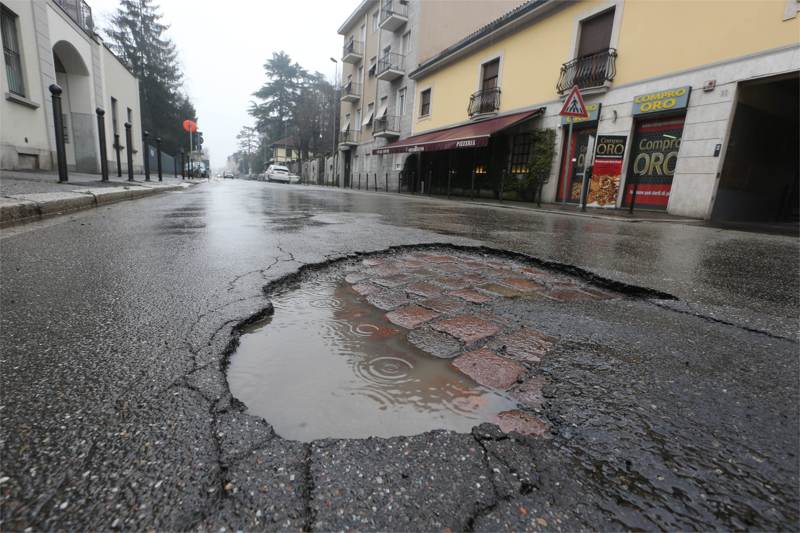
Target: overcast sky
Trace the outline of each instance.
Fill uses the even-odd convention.
[[[309,71],[319,71],[333,79],[335,66],[328,58],[340,59],[342,42],[336,31],[347,16],[360,2],[356,0],[158,0],[164,21],[171,26],[167,34],[176,43],[185,75],[185,87],[198,111],[200,130],[204,132],[205,145],[210,151],[212,168],[224,166],[226,157],[237,150],[235,137],[241,126],[253,124],[246,111],[253,94],[265,81],[263,65],[273,52],[283,50]],[[108,19],[119,5],[119,0],[87,0],[99,25],[104,28]]]

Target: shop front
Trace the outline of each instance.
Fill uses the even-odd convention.
[[[503,181],[516,167],[519,171],[522,166],[513,167],[514,151],[524,147],[526,138],[524,130],[529,127],[532,119],[543,113],[543,108],[416,135],[373,150],[373,154],[382,155],[401,153],[411,154],[406,158],[400,178],[400,189],[409,192],[428,194],[485,197],[499,197],[503,189]]]
[[[600,102],[586,105],[586,109],[589,114],[588,118],[580,118],[563,116],[561,120],[561,126],[564,133],[562,146],[559,179],[557,191],[557,201],[561,202],[566,198],[566,203],[578,203],[580,199],[583,176],[587,169],[587,152],[594,143],[590,140],[597,137],[597,128],[601,107]],[[572,137],[568,135],[570,121],[572,124]]]
[[[634,129],[622,206],[660,210],[666,210],[668,205],[683,132],[685,116],[691,91],[691,86],[677,88],[636,96],[633,103]]]

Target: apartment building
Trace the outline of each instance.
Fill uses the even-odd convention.
[[[376,149],[411,133],[416,90],[414,81],[407,76],[422,61],[438,53],[458,38],[520,4],[522,0],[472,0],[466,9],[463,0],[365,0],[347,18],[337,32],[343,36],[340,125],[337,166],[340,186],[351,187],[365,186],[369,175],[372,184],[378,175],[382,187],[398,191],[400,174],[406,159],[406,154],[385,156],[373,153]]]
[[[798,163],[800,36],[797,0],[720,3],[708,1],[665,3],[618,0],[575,1],[531,0],[454,43],[407,74],[416,86],[413,132],[373,151],[386,156],[404,154],[409,189],[416,192],[479,195],[520,199],[516,185],[525,181],[530,158],[538,131],[554,131],[555,145],[551,174],[542,191],[544,201],[578,203],[588,165],[594,160],[594,171],[588,183],[588,204],[608,208],[646,208],[701,219],[774,222],[798,220]],[[558,115],[567,92],[575,85],[581,88],[590,116],[572,123]]]
[[[4,75],[0,75],[0,169],[53,169],[57,166],[52,102],[49,86],[55,83],[62,88],[63,133],[69,170],[94,173],[100,172],[100,161],[96,107],[103,107],[106,112],[106,143],[108,150],[109,167],[113,172],[117,167],[113,149],[116,133],[120,139],[122,172],[128,171],[125,150],[132,150],[134,171],[139,172],[143,165],[142,137],[138,80],[103,43],[94,30],[91,7],[83,0],[1,0],[0,5],[0,24],[4,53],[0,60]],[[125,122],[132,123],[133,146],[125,146]]]

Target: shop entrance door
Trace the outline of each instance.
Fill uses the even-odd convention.
[[[343,180],[346,187],[350,188],[352,183],[351,170],[351,150],[343,151],[344,155],[344,173]]]
[[[569,143],[565,140],[562,152],[563,156],[557,194],[557,201],[562,201],[564,197],[566,179],[566,201],[570,203],[578,203],[580,199],[581,188],[584,169],[590,137],[596,137],[596,127],[574,127],[572,138]]]
[[[666,210],[668,203],[683,130],[685,115],[637,121],[629,161],[623,201],[623,206],[629,206],[635,190],[635,208]]]

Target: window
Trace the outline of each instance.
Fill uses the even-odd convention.
[[[364,70],[363,65],[358,67],[358,73],[357,78],[358,82],[363,82],[364,76],[363,77]]]
[[[290,148],[286,148],[286,158],[290,160],[292,157],[292,149]]]
[[[405,108],[406,88],[401,88],[398,92],[397,115],[402,117],[405,112]]]
[[[25,87],[23,75],[21,52],[19,44],[18,29],[17,22],[18,16],[0,4],[0,26],[2,33],[2,40],[9,92],[24,97],[25,95]]]
[[[111,96],[111,111],[113,134],[119,134],[118,123],[118,100]]]
[[[511,174],[523,174],[527,173],[529,164],[533,138],[532,134],[528,133],[515,135],[513,142],[511,164]]]
[[[361,109],[357,109],[355,112],[355,122],[357,125],[361,123]]]
[[[388,108],[388,96],[383,96],[385,97],[381,97],[380,101],[380,105],[379,105],[377,118],[382,118],[387,114]]]
[[[405,33],[402,37],[401,52],[404,56],[408,55],[408,52],[410,40],[411,31]]]
[[[360,37],[363,44],[366,40],[366,27],[365,25],[361,25],[360,30]]]
[[[577,53],[577,57],[583,57],[609,50],[615,11],[613,8],[580,22],[580,39]]]
[[[350,127],[350,113],[346,113],[345,115],[345,119],[341,129],[342,132],[345,132],[349,131]]]
[[[373,32],[377,32],[379,29],[379,12],[375,11],[372,15],[373,28]]]
[[[499,66],[499,58],[484,64],[482,68],[482,79],[481,88],[484,92],[495,88],[498,86]]]
[[[372,57],[370,60],[370,64],[369,68],[368,73],[370,77],[374,77],[375,76],[376,66],[376,57]]]
[[[420,93],[420,116],[422,117],[426,116],[430,114],[431,94],[431,88],[426,89]]]
[[[372,122],[374,111],[374,103],[369,103],[368,106],[367,112],[364,118],[363,124],[362,125],[366,127],[370,126]]]

